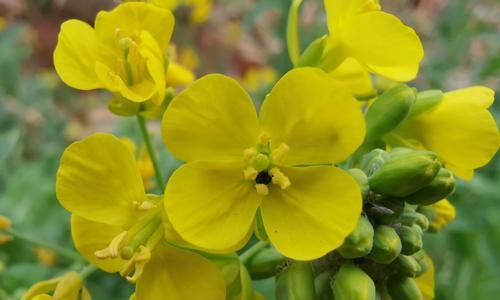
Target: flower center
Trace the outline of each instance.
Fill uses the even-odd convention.
[[[271,149],[271,137],[267,132],[263,132],[259,137],[256,146],[246,149],[243,154],[245,160],[248,164],[247,168],[243,171],[245,179],[254,181],[257,193],[261,195],[267,195],[269,192],[269,184],[273,183],[274,184],[280,186],[281,189],[285,189],[290,186],[291,183],[289,179],[278,167],[284,161],[289,150],[288,144],[283,143],[274,149]]]
[[[116,34],[116,40],[120,50],[122,51],[122,57],[118,59],[118,65],[121,66],[120,76],[129,87],[140,82],[147,74],[147,68],[146,61],[141,52],[142,43],[143,44],[140,33],[136,33],[130,36],[123,36],[120,29],[117,27]]]

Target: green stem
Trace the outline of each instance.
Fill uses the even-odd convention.
[[[293,0],[288,14],[287,25],[287,33],[286,35],[288,52],[291,60],[294,66],[296,66],[299,60],[300,56],[299,34],[298,31],[298,13],[302,0]]]
[[[82,260],[82,257],[76,252],[63,247],[58,246],[46,241],[36,238],[20,232],[12,228],[8,228],[3,231],[16,238],[38,246],[40,246],[51,250],[62,256],[66,257],[73,260],[80,261]]]
[[[86,266],[79,272],[82,278],[82,279],[86,279],[89,276],[98,269],[93,265],[90,264]]]
[[[164,189],[164,183],[163,179],[154,150],[152,146],[144,117],[137,115],[137,118],[142,136],[151,159],[155,173],[155,177],[159,188],[160,188],[163,193]]]
[[[242,254],[240,256],[240,260],[242,264],[244,264],[248,262],[257,252],[266,247],[270,244],[268,243],[270,242],[260,241],[253,245],[247,250]]]

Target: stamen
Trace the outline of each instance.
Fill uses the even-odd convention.
[[[255,184],[255,188],[258,194],[264,196],[268,195],[269,191],[269,189],[267,185],[265,184]]]
[[[124,239],[125,239],[127,235],[127,231],[124,231],[118,235],[114,238],[113,238],[108,247],[105,248],[94,252],[94,255],[99,259],[115,258],[118,257],[120,248],[123,246]]]
[[[124,277],[131,283],[135,283],[139,279],[143,272],[144,266],[148,263],[151,258],[151,253],[149,248],[141,245],[138,252],[136,252],[132,258],[126,263],[120,272],[120,275]],[[133,270],[133,275],[129,277],[129,275]]]
[[[272,152],[271,156],[273,163],[277,164],[279,165],[283,163],[287,156],[290,149],[288,145],[284,143],[281,143],[279,147],[275,148]]]
[[[255,180],[258,174],[258,171],[256,169],[251,166],[248,166],[243,172],[244,174],[244,178],[250,180]]]
[[[253,147],[251,148],[245,149],[243,153],[244,160],[247,162],[250,162],[257,154],[257,150]]]
[[[136,209],[140,211],[146,211],[152,209],[157,208],[157,205],[152,202],[148,200],[141,202],[135,201],[133,203]]]
[[[269,173],[272,175],[272,182],[277,185],[279,185],[281,189],[285,189],[291,185],[291,183],[288,177],[282,173],[279,169],[275,167],[276,168],[272,168]]]
[[[257,142],[257,144],[261,145],[265,145],[268,144],[271,138],[271,135],[267,132],[262,132],[259,136]]]

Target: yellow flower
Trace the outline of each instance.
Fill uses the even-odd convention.
[[[488,110],[494,100],[494,91],[486,87],[476,86],[445,93],[442,100],[433,107],[428,110],[412,116],[407,120],[396,130],[395,134],[414,146],[434,151],[447,168],[454,172],[454,174],[463,179],[471,179],[474,174],[474,170],[487,164],[495,155],[499,146],[499,138],[498,129],[494,118]]]
[[[443,199],[429,206],[432,210],[432,215],[430,215],[430,227],[433,231],[437,231],[442,230],[446,226],[452,221],[456,218],[456,212],[455,208],[447,199]]]
[[[154,179],[155,173],[153,164],[145,146],[143,144],[140,149],[138,153],[135,143],[128,137],[123,137],[120,139],[132,153],[137,160],[137,166],[141,175],[145,189],[149,190],[154,187],[155,183]]]
[[[200,24],[206,21],[209,17],[211,13],[213,4],[213,0],[183,0],[183,4],[191,8],[190,17],[191,22],[194,24]]]
[[[7,22],[5,18],[1,17],[0,18],[0,32],[4,30],[7,26]]]
[[[141,103],[150,100],[154,106],[159,106],[164,99],[166,86],[165,82],[167,61],[165,57],[165,53],[174,27],[174,19],[170,11],[150,4],[138,2],[123,3],[110,12],[103,11],[98,14],[95,21],[95,28],[81,21],[72,19],[67,21],[62,24],[57,46],[54,53],[54,62],[57,73],[65,83],[74,88],[84,90],[103,88],[107,89],[119,97],[137,103]]]
[[[329,73],[334,79],[339,81],[354,95],[358,97],[365,97],[374,96],[376,91],[375,90],[370,75],[358,61],[352,57],[348,57],[336,68]]]
[[[10,242],[13,239],[12,236],[3,234],[2,235],[1,230],[10,228],[11,226],[11,220],[4,216],[0,215],[0,245]]]
[[[57,260],[57,256],[55,252],[47,248],[41,247],[37,247],[33,249],[33,250],[37,259],[39,263],[45,266],[50,267],[54,266]]]
[[[435,277],[434,265],[432,260],[427,254],[423,258],[428,268],[426,272],[415,279],[416,282],[422,293],[423,300],[433,300],[435,296],[435,281],[434,277]]]
[[[134,157],[125,144],[112,135],[99,133],[71,145],[64,152],[57,175],[56,189],[57,197],[61,204],[72,213],[71,226],[74,244],[80,253],[90,262],[106,272],[119,272],[131,282],[136,284],[136,299],[223,299],[225,294],[225,284],[221,273],[214,264],[197,254],[170,246],[162,241],[164,236],[169,240],[176,240],[177,236],[162,213],[161,197],[146,194]]]
[[[211,74],[198,80],[172,100],[163,118],[162,131],[165,144],[176,157],[188,162],[173,173],[165,192],[165,208],[174,228],[187,242],[202,248],[223,251],[233,251],[243,246],[251,234],[256,213],[260,209],[265,229],[272,243],[285,255],[300,260],[314,259],[338,247],[353,229],[361,211],[361,194],[356,182],[344,171],[335,167],[322,165],[345,160],[363,141],[365,132],[364,120],[356,100],[340,87],[323,71],[313,68],[297,68],[286,74],[274,87],[261,108],[260,117],[257,117],[252,100],[236,81],[223,75]]]
[[[409,81],[416,77],[420,63],[424,54],[422,45],[417,35],[413,29],[405,25],[395,16],[381,11],[380,5],[372,0],[324,0],[327,16],[328,26],[330,35],[323,64],[326,69],[332,69],[340,65],[346,58],[351,57],[357,60],[366,70],[399,81]]]
[[[177,87],[181,86],[185,86],[189,84],[195,80],[195,75],[188,67],[183,65],[178,59],[176,47],[173,44],[169,49],[169,53],[170,61],[166,77],[166,81],[168,86]]]
[[[77,299],[86,300],[91,300],[91,296],[87,289],[83,285],[83,281],[79,273],[73,272],[68,272],[62,276],[53,279],[41,281],[32,286],[23,296],[22,300],[79,300]],[[53,291],[53,295],[51,296],[47,294]]]
[[[249,69],[245,72],[243,77],[241,81],[242,85],[247,91],[252,92],[256,92],[274,83],[278,78],[278,74],[276,70],[271,67],[263,66],[261,67],[253,67]]]

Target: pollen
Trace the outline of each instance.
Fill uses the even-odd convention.
[[[286,158],[290,149],[288,145],[284,143],[281,143],[280,146],[279,146],[273,150],[272,149],[271,158],[274,164],[282,164]]]
[[[124,239],[125,239],[127,235],[127,231],[125,231],[120,233],[120,234],[113,238],[108,247],[105,248],[94,252],[94,255],[99,259],[115,258],[118,257],[120,248],[123,246]]]
[[[268,195],[269,193],[269,189],[267,185],[265,184],[255,184],[255,188],[258,194],[264,196]]]
[[[258,175],[258,171],[256,169],[251,166],[249,166],[243,171],[244,175],[244,178],[250,180],[255,180]]]

